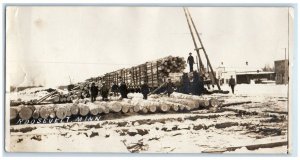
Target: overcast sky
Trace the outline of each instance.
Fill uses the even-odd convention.
[[[166,7],[91,7],[7,7],[6,28],[7,32],[6,39],[6,53],[8,85],[27,85],[33,82],[47,86],[53,86],[65,84],[69,84],[69,76],[73,82],[82,81],[90,77],[99,75],[122,68],[129,67],[170,55],[176,56],[187,57],[189,52],[196,54],[186,20],[182,8]],[[208,8],[189,8],[198,30],[201,34],[204,45],[213,66],[218,67],[222,61],[227,67],[243,67],[248,60],[249,65],[261,68],[266,64],[273,66],[274,60],[284,59],[284,48],[288,48],[288,8]]]

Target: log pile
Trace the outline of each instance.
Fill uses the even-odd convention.
[[[157,113],[180,112],[187,112],[199,109],[219,106],[220,104],[218,100],[214,98],[209,99],[209,100],[196,96],[175,93],[171,95],[174,97],[168,97],[164,96],[157,98],[158,95],[151,95],[148,100],[144,100],[140,98],[125,99],[118,101],[97,101],[92,103],[85,99],[81,100],[74,101],[74,103],[64,104],[35,105],[23,105],[16,107],[10,107],[10,120],[19,119],[26,120],[33,119],[44,118],[42,119],[53,118],[63,119],[72,116],[85,116],[89,115],[94,116],[102,114],[109,114],[122,113],[127,115],[134,114],[146,114]]]
[[[129,68],[124,68],[113,72],[107,73],[103,76],[95,77],[90,78],[85,81],[90,82],[96,82],[103,81],[107,83],[107,84],[111,84],[113,82],[118,83],[122,80],[125,82],[129,89],[133,89],[138,88],[141,84],[142,80],[148,82],[149,87],[157,87],[161,84],[166,81],[166,78],[173,78],[168,76],[171,73],[182,73],[186,67],[186,63],[183,57],[177,57],[169,56],[157,60],[148,62]]]
[[[105,82],[110,85],[114,82],[118,84],[122,79],[125,82],[130,92],[131,91],[136,91],[139,89],[142,82],[143,81],[147,82],[149,87],[153,88],[157,88],[162,84],[167,81],[167,78],[172,78],[175,83],[175,77],[169,75],[176,73],[177,74],[182,73],[186,66],[186,63],[183,57],[178,57],[168,56],[154,61],[150,61],[130,68],[126,68],[120,69],[116,71],[105,74],[104,76],[91,78],[84,82],[73,85],[74,86],[69,92],[65,93],[55,90],[40,99],[34,99],[28,102],[24,102],[20,100],[11,101],[10,104],[12,106],[29,105],[45,104],[41,102],[44,102],[57,104],[64,103],[70,103],[77,99],[82,98],[90,98],[90,88],[91,82],[96,82],[96,86],[100,86],[100,83]]]

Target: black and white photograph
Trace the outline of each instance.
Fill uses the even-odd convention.
[[[5,147],[5,151],[15,153],[58,152],[87,153],[173,153],[228,154],[272,154],[287,155],[291,153],[291,133],[293,129],[291,123],[291,114],[293,110],[291,100],[292,60],[294,56],[294,7],[239,7],[155,6],[74,6],[60,5],[50,6],[42,5],[22,6],[14,5],[5,7]]]

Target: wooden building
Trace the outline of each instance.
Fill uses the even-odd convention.
[[[279,60],[274,62],[275,70],[275,78],[276,84],[288,84],[289,76],[289,67],[288,60]]]

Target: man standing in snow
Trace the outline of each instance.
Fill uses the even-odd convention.
[[[122,81],[119,88],[120,92],[122,98],[129,98],[127,97],[128,91],[128,90],[125,82]]]
[[[194,59],[191,52],[190,54],[189,52],[189,58],[188,56],[187,63],[189,64],[190,68],[190,72],[193,72],[193,66],[195,62],[194,63]]]
[[[143,99],[147,99],[147,95],[148,95],[150,91],[149,90],[148,84],[143,81],[140,83],[142,84],[141,87],[141,92],[143,95]]]
[[[90,89],[91,95],[91,102],[97,101],[96,100],[96,98],[98,94],[98,87],[94,85],[96,84],[94,83],[93,82]]]
[[[115,83],[113,81],[111,90],[113,93],[115,98],[118,94],[116,93],[118,93],[119,87],[116,83]]]
[[[102,99],[103,101],[107,101],[108,100],[109,88],[104,81],[103,84],[100,90],[100,95],[101,93]]]
[[[166,85],[166,91],[168,95],[169,98],[170,96],[174,91],[174,85],[171,81],[171,79],[168,79],[168,83]]]
[[[232,75],[229,81],[229,86],[231,87],[232,91],[233,95],[234,93],[234,88],[236,84],[235,79],[233,77]]]

